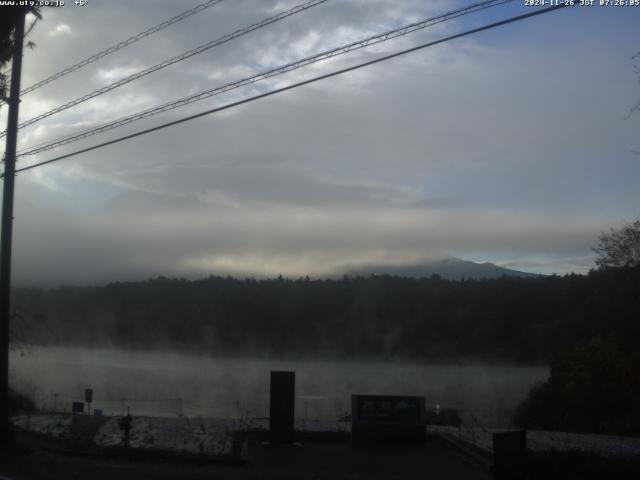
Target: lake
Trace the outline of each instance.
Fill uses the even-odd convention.
[[[267,417],[270,370],[294,370],[296,374],[296,418],[313,420],[334,420],[350,412],[350,394],[425,395],[427,408],[457,408],[466,424],[475,422],[484,427],[508,427],[511,413],[533,385],[548,378],[548,367],[536,367],[481,365],[427,364],[381,361],[330,361],[310,360],[290,361],[250,358],[223,358],[156,352],[135,352],[112,349],[36,347],[24,353],[11,352],[11,385],[36,400],[38,408],[70,412],[72,401],[83,401],[85,388],[93,388],[93,408],[102,409],[105,415],[120,415],[129,407],[133,415],[216,417]]]

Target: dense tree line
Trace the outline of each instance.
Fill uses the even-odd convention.
[[[326,356],[349,358],[384,357],[424,360],[456,360],[479,359],[487,361],[546,362],[553,353],[598,335],[618,337],[622,349],[635,349],[640,336],[640,267],[596,271],[583,275],[450,281],[436,277],[420,279],[379,276],[321,280],[279,278],[263,280],[214,277],[193,281],[160,277],[142,282],[114,283],[99,287],[24,288],[14,291],[14,305],[19,317],[14,323],[21,331],[21,339],[36,344],[68,344],[116,346],[130,348],[167,348],[214,355],[267,355],[293,357]]]

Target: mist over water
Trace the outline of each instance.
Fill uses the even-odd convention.
[[[289,361],[248,358],[219,358],[158,352],[135,352],[112,349],[101,349],[37,347],[25,355],[13,353],[11,359],[11,384],[18,390],[33,398],[39,408],[71,411],[71,402],[84,400],[84,388],[93,388],[93,409],[102,409],[105,415],[121,415],[129,406],[133,415],[221,417],[267,417],[269,409],[269,379],[271,370],[294,370],[296,374],[296,418],[312,420],[335,420],[350,411],[350,394],[424,395],[428,408],[457,408],[465,424],[472,422],[472,416],[483,426],[507,426],[513,409],[535,383],[546,379],[549,370],[545,367],[427,364],[373,361]]]

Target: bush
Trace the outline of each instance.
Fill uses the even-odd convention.
[[[513,420],[515,424],[522,428],[539,428],[547,430],[564,430],[578,432],[629,434],[640,433],[640,412],[637,405],[640,398],[638,394],[640,356],[636,353],[626,355],[615,340],[597,337],[587,342],[579,344],[555,356],[551,363],[550,378],[545,382],[534,387],[516,411]]]
[[[9,414],[26,413],[30,413],[35,412],[36,408],[35,404],[30,398],[25,395],[15,391],[10,388],[9,391]]]

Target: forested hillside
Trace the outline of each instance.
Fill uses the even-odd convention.
[[[625,348],[635,349],[640,335],[640,268],[596,270],[585,276],[577,276],[450,281],[436,277],[417,279],[382,276],[336,280],[282,279],[262,280],[213,277],[195,281],[160,278],[131,283],[115,283],[100,287],[64,287],[53,289],[17,289],[14,293],[14,305],[18,315],[14,321],[16,339],[34,344],[72,344],[113,346],[131,348],[166,348],[215,355],[327,356],[349,358],[393,357],[406,359],[460,361],[475,359],[486,361],[546,362],[553,353],[575,343],[598,335],[616,337]]]

